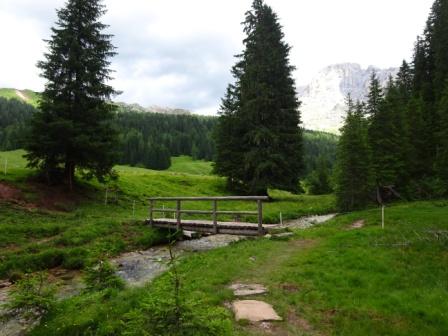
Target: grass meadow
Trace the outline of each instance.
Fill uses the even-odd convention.
[[[399,203],[387,207],[385,213],[385,228],[381,229],[381,213],[377,208],[337,216],[330,221],[306,230],[293,230],[293,236],[287,239],[262,238],[246,240],[207,252],[187,254],[176,262],[181,284],[180,296],[185,308],[182,312],[187,331],[184,335],[448,335],[448,201],[441,200],[430,202]],[[22,151],[0,153],[0,164],[7,157],[9,167],[6,175],[0,174],[0,184],[20,192],[10,199],[3,200],[0,206],[0,277],[6,279],[25,273],[57,267],[82,270],[97,261],[128,251],[143,249],[166,242],[166,233],[146,227],[142,221],[147,215],[147,198],[151,196],[187,196],[226,195],[224,179],[209,174],[209,163],[192,161],[188,158],[174,158],[172,170],[160,172],[117,165],[119,180],[107,186],[94,182],[83,182],[73,196],[67,197],[66,193],[48,189],[32,181],[33,172],[25,167]],[[144,287],[88,292],[57,302],[30,335],[159,335],[172,316],[173,294],[172,272],[166,272]],[[269,293],[256,297],[272,304],[284,321],[271,323],[267,330],[246,321],[236,322],[226,304],[235,299],[229,285],[237,281],[262,283],[268,287]],[[316,196],[298,195],[272,190],[273,201],[265,204],[264,221],[275,223],[281,211],[284,218],[296,218],[304,215],[335,212],[334,195]],[[248,203],[229,203],[230,208],[251,209],[256,205]],[[212,205],[205,202],[189,206],[207,209]],[[362,219],[364,226],[354,229],[351,224]],[[105,205],[106,187],[109,199]]]

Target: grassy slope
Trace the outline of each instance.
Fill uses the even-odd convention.
[[[172,164],[168,171],[173,172],[184,173],[198,175],[210,175],[212,171],[212,163],[207,161],[199,160],[194,160],[188,156],[182,156],[178,157],[172,157]]]
[[[85,263],[85,260],[109,256],[131,249],[148,247],[162,240],[158,231],[150,229],[131,219],[144,220],[147,216],[147,196],[198,196],[226,194],[223,179],[213,176],[206,176],[167,172],[158,172],[145,169],[122,166],[115,167],[121,177],[111,189],[118,188],[118,192],[112,191],[108,193],[111,202],[104,206],[105,187],[93,182],[84,186],[83,197],[79,196],[76,204],[65,204],[62,198],[58,207],[66,212],[45,211],[37,209],[29,209],[31,204],[38,201],[37,193],[45,186],[34,186],[32,191],[26,181],[26,177],[31,173],[25,166],[26,162],[22,157],[24,151],[0,152],[0,165],[7,157],[9,169],[6,176],[0,171],[0,180],[22,188],[27,205],[2,203],[0,209],[0,278],[8,276],[13,271],[39,270],[58,265],[75,268]],[[275,201],[265,206],[265,221],[276,222],[281,210],[285,218],[319,212],[329,212],[334,210],[334,200],[332,196],[311,197],[303,196],[296,196],[278,191],[272,191]],[[241,209],[255,209],[255,204],[245,203],[230,203],[226,207]],[[210,209],[209,201],[197,204],[186,204],[191,208]],[[135,201],[135,216],[132,210]]]
[[[216,325],[216,335],[263,335],[263,331],[245,323],[234,323],[231,315],[223,306],[225,302],[234,299],[228,285],[236,281],[253,281],[267,285],[270,292],[261,299],[273,304],[285,321],[273,324],[273,335],[448,335],[448,240],[446,235],[437,237],[433,231],[448,231],[447,202],[420,202],[393,206],[386,210],[386,229],[381,231],[379,213],[376,209],[340,216],[328,223],[305,231],[298,231],[291,241],[278,241],[266,239],[246,241],[205,253],[192,254],[180,263],[184,299],[198,303],[207,316],[204,322]],[[169,293],[169,275],[165,274],[144,288],[123,291],[107,298],[97,294],[88,294],[64,301],[31,335],[47,335],[50,331],[57,335],[78,335],[93,329],[99,335],[124,334],[137,335],[139,330],[146,330],[145,317],[153,313],[151,303]],[[366,219],[366,227],[348,231],[351,223],[359,219]]]
[[[18,90],[28,99],[26,100],[25,100],[16,93],[17,89],[7,88],[0,88],[0,97],[3,97],[8,99],[12,99],[14,98],[19,100],[24,101],[34,106],[36,108],[38,104],[39,94],[33,91],[27,89],[23,90]]]

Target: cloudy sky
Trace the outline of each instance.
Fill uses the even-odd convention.
[[[233,56],[241,51],[243,35],[241,24],[246,10],[250,8],[252,0],[105,0],[108,12],[102,21],[110,25],[109,32],[115,35],[113,42],[118,48],[119,55],[114,58],[112,67],[116,71],[113,85],[124,92],[116,100],[148,106],[154,105],[187,108],[201,114],[214,114],[226,87],[231,78],[229,71],[234,62]],[[411,57],[414,40],[422,31],[433,0],[266,0],[279,15],[286,37],[286,41],[292,46],[291,61],[298,68],[295,74],[297,85],[306,85],[321,68],[334,63],[355,62],[365,67],[369,65],[388,67],[399,65],[402,59]],[[44,82],[35,66],[45,50],[45,43],[41,40],[49,37],[51,27],[56,19],[55,9],[63,6],[65,0],[0,0],[0,11],[1,51],[0,56],[0,87],[28,88],[38,91],[43,89]]]

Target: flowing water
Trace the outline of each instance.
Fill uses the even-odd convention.
[[[141,286],[150,281],[168,269],[168,264],[170,259],[168,246],[156,246],[147,250],[125,253],[109,261],[116,266],[118,275],[126,282],[128,286]],[[173,246],[173,251],[177,257],[181,256],[187,252],[195,252],[204,251],[226,246],[232,243],[244,239],[248,237],[240,236],[219,234],[215,235],[206,236],[196,239],[179,241]],[[51,271],[51,277],[58,281],[59,285],[58,298],[63,299],[79,294],[83,287],[82,279],[79,273],[59,269]],[[39,323],[40,318],[28,319],[18,316],[14,316],[3,320],[0,319],[0,336],[21,336],[26,334],[26,332]],[[317,224],[323,223],[331,219],[337,215],[332,214],[330,215],[324,215],[304,217],[294,220],[286,221],[281,225],[276,225],[280,228],[305,229]],[[11,286],[6,286],[0,289],[0,316],[4,313],[3,304],[7,302]]]

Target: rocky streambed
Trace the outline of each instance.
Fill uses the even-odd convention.
[[[145,250],[125,253],[109,261],[116,266],[118,275],[130,286],[141,286],[150,281],[168,269],[168,265],[170,258],[168,246],[158,246]],[[173,248],[174,253],[178,257],[183,255],[188,252],[192,252],[205,251],[225,246],[248,237],[222,234],[205,236],[195,239],[178,241]],[[64,270],[53,270],[50,275],[52,277],[60,283],[58,295],[60,299],[67,298],[79,294],[83,287],[82,279],[78,273]],[[22,336],[35,325],[39,323],[39,319],[27,319],[16,316],[5,319],[0,319],[0,336]],[[305,229],[317,224],[323,223],[333,218],[335,214],[324,215],[304,217],[294,220],[285,221],[281,224],[274,226],[278,228]],[[2,307],[8,300],[8,294],[10,290],[11,286],[6,286],[0,289],[0,316],[3,312]]]

